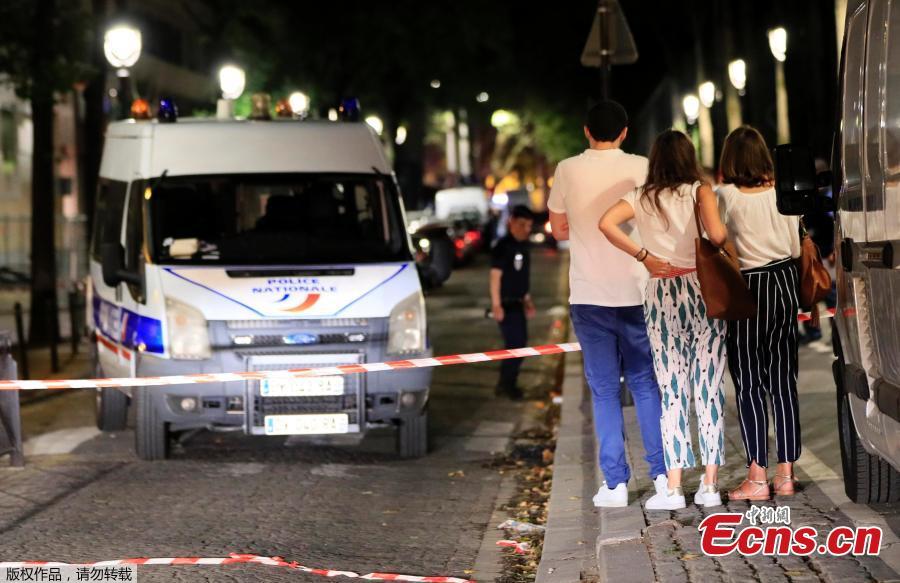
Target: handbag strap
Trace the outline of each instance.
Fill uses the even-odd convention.
[[[701,223],[699,205],[699,200],[697,195],[699,187],[701,183],[697,182],[692,187],[692,197],[694,201],[694,217],[697,230],[698,237],[702,238],[704,231],[703,227]]]

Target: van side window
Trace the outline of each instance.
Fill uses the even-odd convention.
[[[91,255],[93,259],[100,261],[101,246],[106,243],[116,243],[120,242],[122,223],[122,214],[124,209],[127,186],[127,182],[105,179],[101,179],[96,202],[92,236]]]
[[[839,210],[845,212],[842,216],[842,226],[847,237],[861,240],[865,239],[864,207],[862,187],[862,169],[861,148],[863,136],[863,88],[865,68],[865,50],[867,19],[866,4],[862,4],[858,10],[851,16],[847,24],[844,69],[845,73],[842,100],[842,111],[841,146],[844,183],[838,200]]]

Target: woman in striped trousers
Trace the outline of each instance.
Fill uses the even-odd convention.
[[[729,368],[736,390],[740,429],[745,449],[748,477],[739,487],[728,494],[732,500],[766,500],[774,490],[774,495],[790,495],[794,493],[795,479],[791,468],[801,453],[801,443],[797,389],[798,347],[798,277],[794,259],[800,255],[799,218],[780,215],[776,207],[776,198],[773,186],[773,164],[763,137],[754,129],[746,126],[734,130],[727,138],[723,148],[720,165],[724,184],[718,191],[728,231],[735,243],[744,277],[757,302],[757,315],[753,318],[728,323],[727,346]],[[778,465],[770,488],[767,477],[769,408],[770,403],[775,430]]]

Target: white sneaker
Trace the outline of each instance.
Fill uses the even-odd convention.
[[[626,507],[628,504],[628,493],[626,484],[624,482],[620,483],[613,489],[608,488],[605,480],[597,493],[593,498],[594,507]]]
[[[686,508],[685,498],[681,487],[670,489],[666,486],[665,491],[657,494],[648,499],[644,507],[648,510],[674,510]]]
[[[660,474],[655,478],[654,483],[655,490],[657,494],[662,494],[666,492],[668,484],[668,482],[666,474]]]
[[[717,484],[704,484],[704,479],[701,475],[699,487],[694,497],[694,503],[700,506],[707,507],[722,506],[722,499]]]

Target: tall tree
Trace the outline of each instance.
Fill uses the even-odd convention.
[[[85,70],[82,58],[87,46],[83,32],[87,29],[80,3],[55,0],[5,0],[0,6],[0,70],[14,85],[19,95],[31,100],[33,136],[32,172],[31,295],[29,341],[35,343],[47,342],[57,328],[57,300],[55,247],[54,146],[53,139],[55,94],[59,91],[71,91],[74,82]]]
[[[34,35],[31,59],[33,75],[32,81],[31,102],[33,130],[32,191],[31,274],[31,313],[29,338],[34,342],[54,334],[57,326],[56,315],[57,298],[56,291],[55,231],[54,163],[54,142],[53,135],[54,109],[53,80],[47,76],[52,68],[56,39],[53,23],[57,0],[37,0],[34,12]]]

